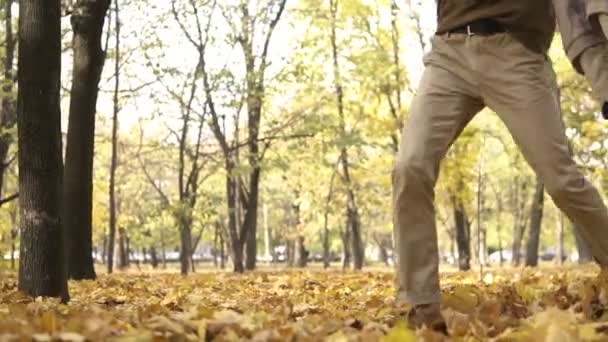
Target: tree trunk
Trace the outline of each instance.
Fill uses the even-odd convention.
[[[156,269],[157,268],[159,263],[156,248],[155,246],[151,246],[150,249],[150,254],[151,264],[154,269]]]
[[[160,232],[161,252],[161,259],[162,261],[163,269],[166,269],[167,267],[166,254],[166,244],[164,232],[164,227],[161,227]]]
[[[60,94],[61,54],[60,0],[25,0],[20,2],[19,28],[18,91],[18,135],[19,195],[21,238],[19,276],[19,289],[33,297],[61,297],[64,302],[69,300],[64,260],[60,214],[62,175],[62,152]]]
[[[354,269],[358,270],[362,269],[364,261],[364,251],[361,236],[359,215],[352,181],[349,169],[350,168],[347,147],[341,147],[341,160],[343,172],[343,177],[347,190],[347,221],[349,224],[346,228],[350,230],[350,240],[352,244],[352,249],[354,265]],[[344,104],[344,90],[342,84],[338,54],[337,31],[336,26],[338,6],[337,0],[330,0],[331,24],[331,37],[334,81],[334,86],[336,94],[336,100],[337,108],[340,120],[340,137],[346,136],[346,126]]]
[[[111,157],[109,191],[110,212],[108,254],[108,273],[111,274],[113,270],[116,228],[116,202],[115,185],[116,171],[118,164],[117,154],[118,134],[118,121],[119,105],[118,100],[120,81],[120,27],[119,6],[118,1],[114,1],[115,11],[115,33],[116,37],[115,46],[115,81],[114,88],[112,130],[112,152]]]
[[[127,268],[128,264],[128,258],[127,241],[126,230],[123,228],[119,228],[119,237],[118,260],[118,265],[117,265],[119,269],[123,269]]]
[[[578,262],[580,264],[584,264],[592,262],[593,258],[592,255],[591,250],[588,244],[580,234],[579,229],[576,225],[572,225],[574,235],[575,237],[575,241],[579,257]]]
[[[525,232],[526,223],[524,219],[525,203],[526,203],[525,199],[527,184],[525,180],[521,183],[521,187],[522,188],[518,189],[516,184],[516,191],[514,197],[514,202],[516,207],[516,211],[514,217],[514,229],[512,249],[512,262],[513,266],[519,266],[521,259],[521,251],[522,247],[523,239]]]
[[[232,160],[228,159],[226,163],[227,179],[226,178],[228,215],[228,227],[232,249],[232,255],[234,272],[239,273],[244,273],[243,256],[243,245],[237,226],[237,204],[236,200],[237,192],[238,191],[234,173],[235,166]]]
[[[458,199],[453,198],[455,224],[456,230],[456,238],[458,250],[458,263],[460,271],[466,271],[470,270],[470,230],[469,221],[462,202]]]
[[[187,275],[189,271],[191,266],[190,262],[191,262],[192,247],[191,226],[192,220],[188,213],[180,213],[178,218],[180,235],[180,244],[181,248],[180,253],[180,269],[182,275]]]
[[[564,261],[565,257],[564,238],[565,229],[564,228],[564,221],[563,214],[560,210],[559,212],[558,229],[558,238],[557,259],[557,264],[562,265]]]
[[[350,241],[351,239],[351,232],[347,225],[342,235],[343,250],[342,267],[345,270],[349,268],[350,268],[351,262],[351,247],[352,245]]]
[[[71,20],[73,32],[73,39],[72,43],[74,52],[73,62],[72,85],[70,96],[69,125],[68,129],[65,162],[63,194],[63,220],[65,237],[68,277],[74,279],[96,279],[92,254],[92,213],[93,167],[95,121],[98,87],[105,58],[101,45],[101,40],[106,13],[110,4],[110,0],[80,0],[75,3]]]
[[[259,182],[261,170],[258,164],[256,164],[250,176],[249,197],[247,200],[246,212],[245,219],[243,223],[245,225],[244,229],[246,233],[246,253],[247,257],[245,266],[247,270],[254,270],[256,266],[257,256],[257,219],[259,191]],[[257,163],[257,135],[256,137],[256,148],[252,147],[251,154],[255,153],[255,163]]]
[[[11,251],[10,255],[11,265],[11,269],[15,270],[16,266],[15,254],[16,250],[16,242],[18,234],[18,230],[16,229],[11,229],[10,235],[11,237]]]
[[[298,236],[296,240],[295,249],[295,258],[296,266],[300,268],[305,268],[307,265],[308,259],[308,255],[309,253],[305,245],[305,240],[304,236]]]
[[[5,49],[4,72],[4,83],[2,87],[3,96],[2,97],[2,106],[0,114],[0,144],[0,200],[3,196],[4,175],[8,166],[7,159],[9,148],[14,139],[13,135],[9,132],[5,133],[14,127],[17,119],[15,109],[15,102],[13,98],[14,72],[14,66],[15,38],[13,34],[13,19],[12,10],[13,0],[6,0],[5,5],[5,38],[4,45]]]
[[[108,240],[107,236],[104,235],[103,241],[102,244],[103,244],[101,254],[101,263],[105,264],[106,262],[107,252],[108,244]]]
[[[220,234],[220,269],[224,269],[225,267],[225,242],[223,236],[223,234]]]
[[[271,234],[269,225],[268,220],[268,207],[267,203],[264,203],[263,208],[263,213],[264,235],[264,256],[265,260],[272,262],[271,244]]]
[[[531,212],[530,227],[529,236],[526,248],[526,266],[534,267],[538,265],[538,259],[540,240],[541,229],[543,213],[544,197],[544,187],[540,180],[537,180],[536,188],[532,205]]]

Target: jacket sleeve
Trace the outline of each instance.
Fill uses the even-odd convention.
[[[579,58],[586,49],[602,42],[606,39],[593,28],[587,16],[586,8],[591,0],[553,0],[553,3],[557,19],[559,31],[561,35],[563,46],[567,56],[578,73],[584,74],[579,62]],[[601,1],[608,4],[608,0]]]
[[[600,14],[608,14],[608,0],[585,0],[586,2],[586,8],[587,16],[590,17]]]

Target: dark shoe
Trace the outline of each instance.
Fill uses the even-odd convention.
[[[411,329],[420,329],[424,327],[443,334],[447,336],[448,334],[446,323],[441,313],[439,303],[416,305],[410,310],[407,316],[407,320]]]

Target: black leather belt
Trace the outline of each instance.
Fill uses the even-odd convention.
[[[457,33],[466,34],[470,36],[475,35],[479,35],[486,36],[506,32],[506,27],[494,20],[488,19],[483,19],[474,21],[468,24],[454,29],[449,31],[449,33]]]

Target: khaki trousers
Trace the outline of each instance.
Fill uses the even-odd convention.
[[[434,199],[434,189],[439,171],[439,166],[448,149],[474,115],[487,106],[496,112],[507,127],[527,161],[538,175],[556,204],[581,229],[580,234],[590,245],[594,256],[600,264],[608,265],[608,212],[598,192],[584,177],[571,157],[560,114],[555,73],[547,56],[530,51],[508,34],[498,34],[490,36],[469,36],[462,34],[434,36],[432,50],[425,58],[426,67],[407,121],[393,172],[393,195],[394,225],[398,254],[398,301],[414,305],[439,302],[441,298],[438,269],[438,251]]]

